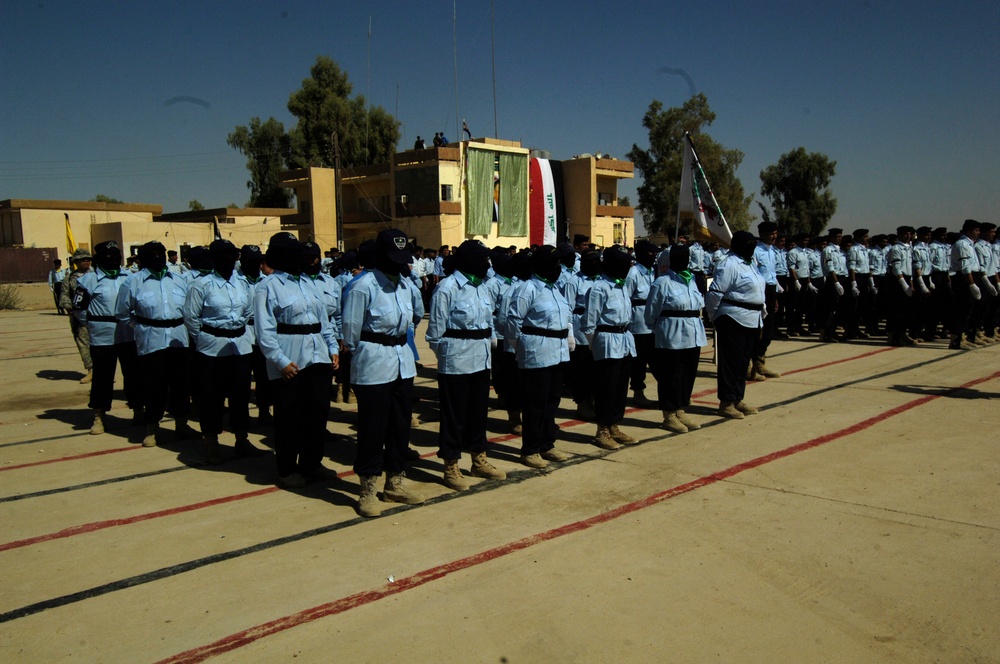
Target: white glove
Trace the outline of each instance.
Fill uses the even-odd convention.
[[[981,280],[983,286],[983,290],[991,296],[997,296],[997,290],[989,280],[984,275]]]
[[[851,281],[851,290],[853,298],[860,298],[860,291],[856,281]]]
[[[929,282],[929,287],[932,291],[936,289],[936,287],[935,283],[933,279],[930,279]]]
[[[800,283],[799,283],[798,279],[794,279],[793,281],[792,279],[792,289],[797,292],[800,291],[801,287]]]
[[[491,349],[497,349],[498,345],[498,339],[495,337],[491,337]]]
[[[907,297],[911,297],[914,292],[912,288],[905,280],[901,275],[899,278],[899,283],[904,293]]]
[[[974,300],[980,300],[982,295],[980,290],[978,286],[974,283],[969,286],[970,292]]]
[[[870,288],[873,292],[877,293],[877,288],[875,282],[874,276],[870,275],[869,275],[868,279]]]
[[[834,283],[834,289],[838,296],[839,297],[843,296],[845,292],[843,285],[839,281]]]
[[[576,338],[571,334],[567,338],[569,351],[571,354],[575,350],[576,346]]]
[[[870,290],[872,296],[877,296],[878,294],[878,288],[873,284],[872,283]]]
[[[782,294],[785,292],[781,285],[780,284],[776,284],[776,293],[778,294]]]
[[[921,293],[925,294],[930,293],[922,277],[914,277],[914,281],[918,284],[919,289]]]
[[[810,282],[807,287],[810,292],[814,294],[818,294],[818,292],[819,292],[817,288],[814,284]]]

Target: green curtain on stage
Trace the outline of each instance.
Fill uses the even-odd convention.
[[[466,224],[466,235],[490,235],[493,215],[493,186],[495,153],[491,151],[469,149],[467,153]]]
[[[499,175],[500,179],[498,236],[526,237],[528,230],[527,208],[528,196],[528,156],[524,154],[516,154],[500,153],[499,158]]]

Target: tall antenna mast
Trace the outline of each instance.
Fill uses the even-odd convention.
[[[370,82],[371,48],[372,20],[371,15],[369,19],[368,34],[367,73],[366,100],[366,139],[365,143],[366,165],[371,163],[370,152]]]
[[[495,0],[491,0],[491,47],[493,94],[494,116],[495,138],[499,138],[498,132],[497,113],[496,77],[495,64]]]
[[[457,52],[457,0],[453,0],[453,40],[454,62],[455,103],[456,119],[456,135],[461,139],[461,128],[459,122],[459,108],[458,85]]]

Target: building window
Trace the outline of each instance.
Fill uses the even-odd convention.
[[[623,244],[624,242],[623,223],[617,222],[613,224],[613,240],[614,244]]]
[[[447,184],[441,184],[441,201],[453,201],[453,185]]]

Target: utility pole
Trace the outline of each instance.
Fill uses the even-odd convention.
[[[336,192],[335,195],[337,246],[339,250],[344,251],[345,246],[343,234],[344,232],[343,225],[341,163],[338,134],[335,130],[332,134],[332,140],[334,151],[335,187]]]

